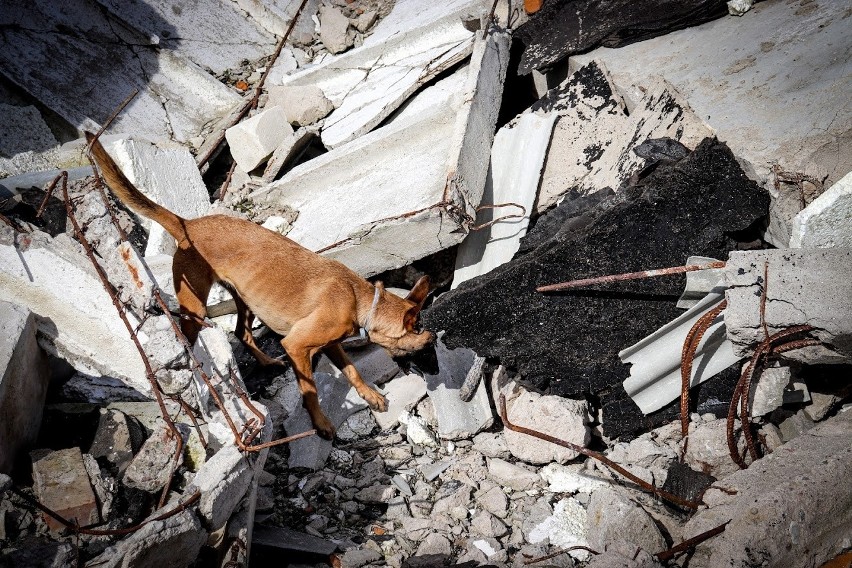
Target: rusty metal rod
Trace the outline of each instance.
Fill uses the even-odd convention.
[[[690,549],[703,542],[725,531],[726,527],[731,521],[727,521],[721,525],[686,540],[668,550],[654,554],[661,561],[671,560],[675,555]]]
[[[576,545],[542,556],[524,561],[524,565],[529,565],[553,558],[566,553],[576,550],[584,550],[596,555],[600,554],[599,552],[589,547],[582,545]]]
[[[501,393],[500,398],[500,412],[501,418],[507,428],[513,431],[526,434],[572,450],[576,452],[599,461],[644,489],[666,500],[686,508],[695,509],[699,508],[699,503],[687,500],[656,487],[638,477],[600,453],[541,432],[513,424],[508,420],[505,395]]]
[[[724,261],[715,261],[710,263],[698,265],[689,265],[642,271],[575,280],[556,284],[547,285],[536,288],[537,292],[549,292],[588,286],[598,284],[629,280],[640,279],[712,269],[724,268],[726,264]]]

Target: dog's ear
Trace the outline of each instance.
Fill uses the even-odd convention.
[[[430,280],[428,276],[424,275],[419,279],[406,298],[407,300],[416,304],[417,308],[414,313],[415,317],[420,310],[429,292]]]

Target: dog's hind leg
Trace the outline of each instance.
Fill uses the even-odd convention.
[[[190,344],[194,344],[201,329],[203,321],[206,316],[206,303],[209,292],[214,280],[212,272],[204,261],[199,259],[198,254],[186,249],[178,249],[173,260],[173,271],[174,287],[182,315],[181,328]]]
[[[231,292],[236,305],[237,311],[237,322],[234,333],[244,344],[254,356],[260,364],[264,366],[273,365],[284,365],[283,362],[264,353],[257,345],[251,331],[254,318],[254,314],[236,292]]]
[[[382,412],[387,411],[387,402],[384,396],[378,392],[371,386],[365,383],[354,365],[339,343],[333,343],[322,348],[323,352],[331,361],[347,378],[350,384],[354,387],[361,398],[367,402],[371,409]]]

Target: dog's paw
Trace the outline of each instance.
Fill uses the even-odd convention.
[[[324,419],[315,424],[314,425],[318,435],[322,438],[329,440],[333,440],[335,436],[335,428],[328,419]]]
[[[363,391],[365,392],[359,393],[373,411],[382,412],[387,411],[387,401],[385,397],[374,389],[370,388]]]

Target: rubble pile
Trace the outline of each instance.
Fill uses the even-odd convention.
[[[852,554],[852,491],[839,481],[852,475],[852,286],[852,158],[850,137],[848,9],[838,3],[709,1],[636,3],[377,0],[138,2],[75,0],[61,7],[35,1],[0,13],[0,252],[0,566],[499,566],[844,566]],[[133,213],[110,194],[89,162],[83,132],[105,128],[99,138],[129,181],[151,199],[188,220],[213,213],[241,217],[287,237],[402,296],[426,273],[435,285],[419,324],[437,334],[433,347],[399,359],[369,341],[370,324],[341,344],[366,382],[387,397],[386,411],[372,410],[326,354],[313,357],[317,396],[336,433],[332,441],[316,435],[279,336],[256,318],[250,330],[261,350],[282,363],[262,367],[243,343],[242,302],[227,286],[213,285],[195,345],[186,341],[172,263],[179,244],[160,225]],[[303,266],[269,266],[298,274]]]

